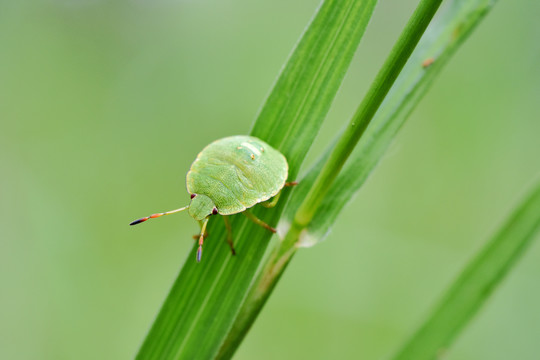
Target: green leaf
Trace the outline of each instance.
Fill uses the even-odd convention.
[[[262,260],[271,238],[270,232],[250,222],[241,215],[230,216],[237,256],[231,256],[226,240],[224,223],[217,217],[211,219],[208,227],[209,237],[205,242],[204,255],[200,265],[195,262],[196,246],[191,252],[162,307],[137,356],[138,359],[201,359],[214,358],[223,344],[234,322]],[[321,6],[287,63],[255,123],[251,134],[266,141],[283,152],[289,163],[289,177],[294,179],[307,152],[329,108],[367,25],[376,0],[326,0]],[[254,213],[270,224],[276,224],[282,212],[289,193],[285,190],[278,205],[275,209],[255,209]],[[232,355],[242,336],[233,342],[228,342],[223,358]]]
[[[496,0],[457,0],[452,2],[442,15],[431,24],[408,61],[369,127],[353,152],[345,167],[332,186],[302,237],[302,246],[310,246],[323,239],[344,207],[361,187],[380,160],[405,121],[454,53],[479,23],[494,4]],[[329,155],[325,153],[302,179],[288,205],[280,227],[288,227],[300,203],[308,193]],[[434,61],[428,66],[424,68],[423,63],[427,60]]]
[[[328,0],[323,2],[318,12],[288,61],[273,90],[262,109],[250,133],[265,140],[270,144],[282,151],[292,169],[291,174],[294,178],[326,115],[341,83],[370,18],[376,2],[375,0],[350,0],[344,1]]]
[[[272,251],[261,270],[260,274],[253,285],[232,328],[231,333],[219,355],[230,355],[229,347],[234,348],[238,342],[245,334],[264,305],[285,269],[296,252],[298,241],[303,231],[310,222],[320,203],[320,199],[325,194],[376,112],[411,54],[438,8],[442,0],[422,0],[417,7],[370,87],[348,127],[333,149],[309,191],[301,200],[301,204],[296,211],[290,226],[285,226],[285,234],[279,244]]]
[[[459,333],[468,323],[515,264],[533,240],[540,227],[540,182],[534,190],[513,213],[501,229],[468,265],[452,285],[435,310],[415,334],[404,346],[394,358],[394,360],[404,360],[409,359],[422,360],[435,359],[446,351]]]

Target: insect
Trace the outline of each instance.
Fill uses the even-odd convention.
[[[187,210],[189,215],[199,222],[201,229],[196,257],[197,263],[201,260],[203,243],[206,236],[206,229],[210,216],[220,214],[224,220],[228,235],[226,239],[235,255],[232,239],[232,230],[226,215],[241,213],[257,224],[275,233],[275,229],[247,210],[260,202],[265,207],[274,207],[284,186],[295,186],[297,182],[286,182],[288,175],[288,164],[286,158],[277,150],[258,138],[250,136],[232,136],[217,140],[208,145],[198,154],[186,176],[187,189],[191,197],[190,205],[178,209],[152,215],[133,221],[129,225],[135,225],[151,219]]]

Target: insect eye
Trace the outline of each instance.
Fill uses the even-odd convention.
[[[218,214],[218,210],[215,206],[212,211],[213,216],[214,215]]]
[[[195,198],[196,194],[191,194],[190,198],[192,199]]]

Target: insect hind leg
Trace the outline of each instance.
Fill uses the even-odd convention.
[[[277,231],[276,229],[272,227],[268,224],[262,220],[257,217],[253,214],[247,210],[241,213],[246,216],[246,217],[256,224],[272,232],[272,233],[276,233]]]

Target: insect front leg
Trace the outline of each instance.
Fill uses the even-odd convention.
[[[228,216],[222,216],[222,217],[224,221],[227,232],[227,242],[229,245],[231,249],[232,255],[236,255],[236,253],[233,244],[232,229],[229,221],[227,217]]]
[[[200,234],[196,234],[192,236],[195,241],[199,240]],[[205,240],[209,235],[209,234],[205,229],[205,231],[203,235]],[[200,227],[202,230],[203,225],[203,221],[201,220],[202,221],[198,221]]]
[[[241,213],[246,216],[246,217],[258,225],[263,227],[268,230],[274,233],[278,232],[277,231],[276,229],[272,227],[262,220],[257,217],[253,214],[247,210]]]
[[[207,217],[202,221],[201,232],[199,239],[199,243],[198,241],[199,246],[197,250],[196,257],[197,262],[200,262],[202,257],[202,248],[204,240],[204,235],[206,231],[207,224],[209,219],[209,217]]]

